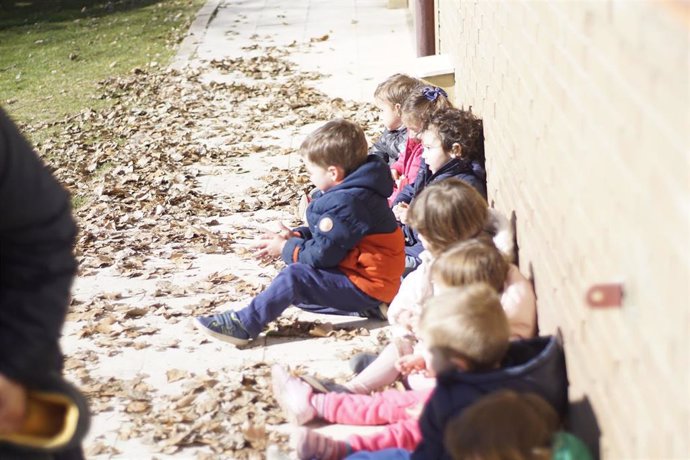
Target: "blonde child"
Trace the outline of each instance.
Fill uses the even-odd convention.
[[[559,430],[560,424],[557,413],[544,399],[533,393],[525,393],[521,394],[511,390],[501,390],[483,397],[449,422],[445,432],[445,445],[454,460],[591,460],[592,456],[583,442],[572,434]]]
[[[384,130],[376,143],[369,149],[369,153],[377,156],[390,165],[394,164],[405,149],[408,141],[408,129],[403,125],[401,116],[403,104],[413,89],[421,84],[420,80],[404,74],[396,73],[378,85],[374,93],[375,106],[380,110],[380,117],[384,125]]]
[[[497,251],[492,243],[484,238],[458,243],[449,248],[441,255],[432,268],[432,279],[434,286],[434,293],[438,293],[450,287],[465,285],[473,274],[477,271],[477,267],[481,267],[480,271],[493,274],[494,280],[487,279],[483,280],[494,286],[501,295],[501,303],[509,320],[511,332],[511,339],[525,339],[533,337],[536,332],[536,298],[532,285],[528,279],[524,277],[516,265],[510,263]]]
[[[401,119],[407,130],[408,139],[404,150],[396,162],[391,165],[391,173],[396,183],[396,188],[389,200],[391,204],[396,200],[397,194],[407,186],[414,183],[419,171],[423,150],[420,138],[421,133],[431,117],[436,111],[453,107],[443,89],[421,83],[407,97],[401,107]]]
[[[399,192],[392,203],[392,208],[405,234],[406,246],[406,273],[416,268],[421,262],[418,255],[424,250],[416,233],[407,223],[407,213],[409,206],[424,188],[431,184],[455,177],[467,182],[486,199],[486,175],[483,167],[484,147],[482,120],[478,119],[470,112],[457,109],[441,109],[431,115],[426,126],[421,134],[423,149],[422,160],[417,177],[412,185],[408,185]]]
[[[511,390],[521,393],[533,393],[544,399],[562,418],[567,408],[567,378],[562,344],[559,337],[543,337],[527,340],[509,341],[509,325],[498,296],[489,285],[477,284],[461,288],[451,289],[430,299],[425,306],[420,322],[420,334],[432,356],[428,364],[437,377],[437,385],[425,405],[418,422],[422,439],[412,453],[402,449],[391,449],[375,452],[357,452],[347,460],[382,459],[411,460],[448,459],[450,455],[443,442],[450,421],[463,414],[466,409],[486,395],[501,390]],[[522,421],[510,419],[504,422],[520,425]]]

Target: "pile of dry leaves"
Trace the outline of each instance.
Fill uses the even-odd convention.
[[[220,217],[233,214],[269,209],[290,210],[310,187],[305,174],[291,170],[269,170],[261,186],[249,189],[244,196],[221,199],[203,194],[198,183],[204,166],[225,165],[254,154],[285,155],[292,150],[277,143],[276,129],[291,129],[339,116],[357,121],[370,133],[377,129],[373,106],[330,98],[307,84],[321,76],[300,71],[287,58],[296,43],[285,48],[253,46],[248,56],[209,63],[207,67],[181,71],[153,71],[134,69],[129,76],[101,81],[101,98],[111,100],[112,107],[98,111],[88,109],[58,122],[24,127],[29,133],[49,129],[57,135],[36,146],[61,180],[71,191],[77,205],[75,212],[80,228],[77,250],[81,276],[97,275],[107,268],[121,277],[158,280],[155,292],[102,293],[87,299],[74,300],[68,321],[78,325],[73,334],[90,344],[66,360],[66,372],[89,395],[94,413],[117,411],[126,420],[118,434],[118,439],[138,439],[166,455],[188,447],[209,446],[213,455],[199,454],[199,458],[215,458],[232,452],[232,458],[260,458],[268,443],[282,443],[281,434],[266,431],[266,426],[284,422],[268,390],[268,367],[263,363],[245,367],[242,373],[210,371],[202,375],[171,369],[166,376],[168,383],[180,386],[177,393],[165,394],[151,387],[144,373],[131,381],[99,376],[93,371],[100,360],[133,349],[178,347],[177,341],[154,342],[158,329],[146,320],[155,316],[175,323],[184,313],[168,305],[168,300],[204,293],[209,295],[200,303],[190,306],[186,314],[203,314],[217,309],[222,304],[256,294],[262,287],[226,273],[215,273],[204,280],[186,286],[170,282],[170,276],[188,270],[198,254],[226,254],[231,252],[248,259],[252,253],[234,243],[243,228],[218,230]],[[335,329],[330,325],[280,320],[269,327],[269,334],[325,336],[347,340],[367,330]],[[101,439],[89,446],[89,455],[115,454],[118,450]],[[231,83],[208,82],[203,76],[211,71],[229,75]],[[135,305],[126,300],[135,294],[144,300]]]

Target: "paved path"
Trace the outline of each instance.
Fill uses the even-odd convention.
[[[347,375],[347,358],[355,350],[377,347],[383,324],[290,312],[305,322],[317,319],[342,326],[369,328],[369,335],[353,334],[354,338],[263,338],[247,350],[207,340],[191,327],[189,318],[195,313],[243,306],[253,289],[269,283],[279,266],[263,266],[247,255],[252,234],[276,220],[297,224],[292,207],[257,210],[249,213],[232,212],[240,197],[251,197],[250,187],[269,189],[281,184],[281,178],[298,170],[300,162],[293,152],[305,135],[332,113],[369,117],[372,131],[378,129],[369,111],[347,101],[370,102],[376,84],[390,74],[411,69],[414,49],[407,10],[386,10],[386,0],[261,0],[227,1],[211,0],[202,10],[173,65],[186,73],[198,71],[211,92],[215,82],[228,84],[255,83],[257,77],[234,73],[227,65],[229,59],[272,56],[297,64],[288,72],[270,67],[264,79],[277,81],[249,104],[265,104],[266,120],[246,120],[233,111],[216,108],[217,119],[195,119],[196,125],[205,129],[197,133],[198,141],[210,148],[228,148],[229,139],[246,133],[249,145],[263,146],[254,153],[220,164],[195,164],[198,190],[211,196],[225,212],[208,225],[216,232],[233,232],[233,249],[223,254],[180,255],[184,251],[171,248],[168,259],[159,262],[163,276],[129,278],[110,266],[79,278],[73,290],[76,305],[103,302],[117,322],[92,322],[86,310],[71,318],[65,329],[64,349],[74,360],[66,365],[71,378],[101,398],[94,401],[95,418],[87,444],[92,458],[138,459],[195,458],[256,458],[256,452],[238,447],[234,455],[221,445],[231,435],[223,433],[194,440],[181,427],[180,418],[189,417],[188,406],[211,407],[205,395],[242,400],[242,385],[258,388],[258,399],[245,401],[243,407],[264,403],[268,384],[265,373],[266,364],[278,362],[337,378]],[[332,101],[294,124],[273,117],[283,101],[298,107],[299,98],[315,95],[277,95],[270,92],[289,88],[292,73],[303,76],[315,72],[325,75],[307,82]],[[212,408],[222,416],[260,417],[222,404]],[[250,129],[261,122],[276,124],[276,128],[260,135]],[[323,429],[334,436],[344,436],[352,430],[336,426]],[[274,170],[278,181],[267,185],[266,174]],[[198,422],[206,423],[203,409],[197,410]],[[275,425],[266,419],[269,431],[286,429]],[[200,428],[194,421],[184,420],[192,431]],[[135,334],[128,323],[136,320]],[[168,404],[168,413],[156,406]],[[285,151],[276,155],[277,146]]]

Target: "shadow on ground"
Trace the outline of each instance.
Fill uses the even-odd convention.
[[[163,0],[57,0],[0,0],[0,30],[6,30],[31,24],[70,21],[77,19],[94,18],[103,17],[118,12],[133,10],[162,2]]]

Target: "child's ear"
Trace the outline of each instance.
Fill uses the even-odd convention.
[[[399,117],[401,117],[402,116],[401,105],[400,103],[397,103],[393,106],[395,114]]]
[[[333,181],[338,182],[342,181],[345,177],[345,172],[343,168],[339,166],[331,165],[332,166],[328,166],[327,171],[331,177]]]
[[[453,144],[451,148],[450,156],[456,158],[461,158],[462,156],[462,147],[458,142],[454,143]]]
[[[466,371],[470,369],[470,366],[467,360],[463,358],[456,356],[451,356],[450,359],[451,363],[457,368],[461,370]]]

